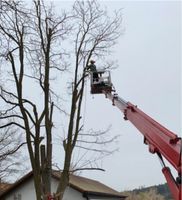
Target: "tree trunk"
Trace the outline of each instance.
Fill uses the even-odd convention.
[[[64,169],[62,173],[61,172],[61,177],[59,181],[58,187],[57,188],[57,192],[58,200],[62,200],[63,198],[63,197],[65,190],[69,183],[69,172],[71,159],[72,151],[71,144],[69,147],[68,144],[65,152],[65,158]]]

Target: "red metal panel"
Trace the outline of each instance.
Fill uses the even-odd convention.
[[[181,188],[178,188],[182,186],[180,185],[179,187],[176,183],[175,185],[175,181],[172,175],[171,174],[170,169],[168,167],[164,167],[162,170],[163,173],[166,179],[171,192],[173,197],[174,197],[174,199],[178,200],[182,199],[180,198],[181,196]]]
[[[176,136],[178,135],[176,135],[167,129],[165,128],[143,112],[132,104],[128,102],[128,107],[125,114],[126,114],[127,119],[132,122],[139,131],[144,135],[146,143],[149,145],[149,149],[151,153],[159,152],[160,153],[175,167],[178,172],[181,172],[181,164],[180,153],[181,139]]]

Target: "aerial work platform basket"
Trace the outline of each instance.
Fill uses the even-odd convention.
[[[105,91],[110,92],[112,91],[112,85],[111,80],[110,71],[104,70],[97,70],[97,72],[90,72],[91,80],[91,94],[95,94],[104,93],[101,91]]]

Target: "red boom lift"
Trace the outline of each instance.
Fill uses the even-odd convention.
[[[111,100],[113,105],[119,108],[124,114],[124,119],[129,121],[143,134],[144,138],[144,143],[148,145],[149,149],[149,152],[157,154],[161,162],[162,166],[162,171],[165,177],[170,190],[174,199],[177,200],[181,200],[181,194],[182,186],[181,182],[182,168],[181,166],[182,162],[181,157],[182,147],[181,138],[175,134],[164,127],[153,119],[143,112],[136,106],[129,102],[127,102],[118,96],[112,88],[113,88],[111,81],[110,75],[110,71],[98,71],[99,78],[97,81],[93,80],[92,72],[91,75],[91,94],[104,94],[107,98]],[[171,164],[176,170],[179,176],[175,179],[172,174],[169,167],[166,166],[164,162],[163,157],[171,163]]]

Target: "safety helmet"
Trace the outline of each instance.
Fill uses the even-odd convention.
[[[90,63],[95,63],[95,61],[94,60],[90,60]]]

